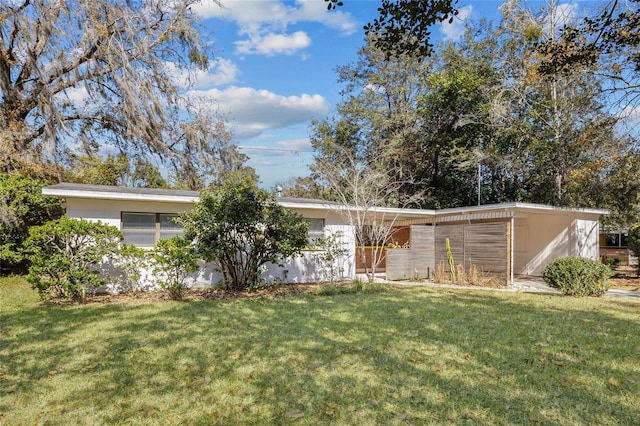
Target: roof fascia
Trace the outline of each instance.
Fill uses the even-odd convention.
[[[465,213],[500,210],[509,211],[526,211],[533,212],[537,211],[556,212],[567,212],[588,214],[601,215],[605,215],[610,213],[610,211],[605,209],[585,208],[575,208],[551,206],[539,204],[516,202],[511,203],[493,204],[488,205],[474,206],[438,210],[436,215],[466,214]]]
[[[44,187],[42,190],[43,195],[52,196],[56,196],[66,198],[77,198],[126,201],[159,202],[172,202],[177,203],[192,204],[198,201],[198,197],[179,195],[169,195],[133,193],[116,192],[93,191],[74,189],[60,189],[48,187]]]

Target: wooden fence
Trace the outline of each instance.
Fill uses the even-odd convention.
[[[438,264],[442,263],[448,267],[449,263],[445,240],[449,239],[453,259],[455,264],[468,269],[473,265],[482,272],[507,279],[510,275],[511,266],[510,245],[511,237],[510,222],[492,222],[494,223],[450,224],[433,226],[417,225],[411,226],[410,248],[387,249],[386,260],[386,271],[387,279],[392,280],[431,278]]]
[[[435,264],[434,242],[435,232],[435,226],[417,225],[410,226],[410,248],[395,248],[387,249],[386,274],[387,279],[392,280],[399,280],[429,278],[434,270]]]
[[[505,222],[491,223],[465,224],[440,225],[436,226],[435,249],[436,266],[440,261],[448,265],[448,259],[446,247],[446,239],[449,238],[454,263],[468,268],[473,265],[485,272],[497,274],[507,274],[510,270],[510,222]]]

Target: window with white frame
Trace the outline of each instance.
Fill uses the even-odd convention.
[[[309,225],[307,237],[308,237],[308,243],[311,247],[316,245],[316,240],[320,238],[324,238],[324,229],[325,223],[324,219],[311,218],[307,218],[303,220],[305,220]]]
[[[183,234],[182,226],[175,221],[179,216],[178,214],[168,213],[148,213],[122,212],[121,217],[121,230],[124,236],[124,243],[142,247],[153,247],[159,239],[164,239]]]

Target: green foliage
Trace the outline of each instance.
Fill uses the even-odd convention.
[[[168,188],[169,186],[155,166],[146,160],[138,158],[134,162],[125,154],[120,154],[115,157],[110,155],[105,158],[95,155],[87,155],[74,158],[74,163],[69,173],[69,180],[74,182],[97,185],[122,186],[156,188]]]
[[[136,292],[139,288],[142,275],[142,269],[147,266],[147,251],[131,244],[123,244],[111,260],[111,264],[115,269],[114,273],[110,274],[109,279],[110,283],[117,291],[132,294]]]
[[[543,277],[546,283],[552,287],[556,288],[566,295],[577,296],[601,296],[605,294],[609,288],[608,279],[612,276],[612,272],[609,267],[600,262],[589,259],[574,256],[557,259],[550,263],[543,271]]]
[[[117,228],[98,222],[93,222],[82,219],[72,219],[64,216],[59,219],[31,228],[27,239],[24,244],[24,249],[31,263],[27,279],[38,292],[43,299],[59,297],[76,301],[84,301],[88,292],[94,291],[106,283],[100,276],[100,264],[106,259],[114,256],[123,237]]]
[[[627,240],[627,245],[629,249],[633,252],[635,256],[640,256],[640,222],[634,224],[629,228]]]
[[[547,40],[537,48],[543,59],[540,65],[540,71],[546,75],[554,75],[570,72],[576,69],[587,68],[599,63],[607,66],[610,71],[607,77],[618,82],[613,90],[638,92],[637,79],[640,69],[640,56],[638,47],[640,39],[640,0],[629,0],[624,2],[602,2],[595,14],[585,17],[582,21],[566,27],[562,31],[559,37]]]
[[[632,225],[628,231],[627,244],[628,248],[633,252],[635,256],[640,257],[640,222]],[[640,263],[638,266],[638,273],[640,276]]]
[[[365,34],[375,35],[376,46],[385,52],[386,56],[399,56],[405,54],[423,56],[428,56],[432,54],[434,46],[431,40],[431,29],[433,25],[447,21],[451,23],[459,11],[454,7],[458,0],[382,0],[381,5],[378,9],[381,16],[365,26]]]
[[[619,154],[630,152],[634,145],[632,138],[621,137],[616,123],[621,116],[604,109],[602,79],[580,71],[560,75],[551,82],[539,73],[540,58],[535,51],[538,40],[547,38],[551,11],[532,12],[520,1],[511,1],[501,9],[502,17],[496,25],[486,22],[469,24],[460,42],[444,44],[432,52],[431,58],[417,61],[411,55],[386,55],[377,34],[368,39],[357,60],[338,69],[338,79],[345,85],[344,102],[338,105],[336,116],[312,123],[311,141],[317,153],[311,177],[321,187],[328,176],[322,172],[322,162],[340,166],[340,158],[328,146],[338,146],[373,170],[380,163],[394,181],[401,182],[398,193],[400,197],[420,191],[425,193],[415,205],[430,208],[441,208],[477,205],[479,196],[481,204],[520,201],[568,206],[610,208],[616,217],[627,217],[638,210],[637,194],[638,171],[635,151],[625,159]],[[418,23],[436,10],[420,8],[421,2],[402,2],[384,12],[389,20],[398,20],[399,27],[413,19]],[[325,189],[317,192],[330,199],[335,195]],[[398,16],[387,14],[395,8]],[[418,37],[414,42],[421,43],[426,39]]]
[[[455,284],[456,282],[456,270],[452,253],[449,238],[446,238],[445,242],[446,242],[447,257],[449,265],[451,277],[451,282]]]
[[[601,262],[611,269],[615,269],[619,267],[622,261],[618,258],[612,257],[601,257]]]
[[[162,239],[158,241],[152,253],[153,265],[153,271],[158,277],[158,281],[161,287],[169,292],[172,299],[177,300],[181,300],[186,278],[189,274],[195,272],[199,269],[199,258],[195,248],[188,239],[178,236],[167,239]]]
[[[319,260],[324,268],[325,276],[329,280],[330,284],[333,284],[337,278],[341,278],[344,271],[344,269],[341,265],[344,256],[348,254],[349,250],[345,245],[342,232],[338,231],[331,234],[323,238],[319,238],[315,240],[315,245],[313,248],[320,251],[314,255],[318,261]]]
[[[191,211],[185,214],[182,219],[186,237],[195,242],[198,252],[205,260],[218,262],[222,274],[225,287],[234,290],[242,290],[260,285],[260,269],[268,263],[281,264],[283,259],[299,254],[307,244],[307,233],[308,225],[301,216],[277,204],[274,197],[265,191],[246,184],[233,185],[229,184],[221,188],[201,192],[199,201]]]
[[[27,237],[31,226],[41,225],[52,219],[56,219],[64,214],[62,199],[42,196],[42,187],[48,183],[42,180],[16,174],[0,174],[0,266],[11,269],[14,273],[25,267],[25,260],[21,250],[23,242]]]
[[[599,167],[593,167],[593,163],[571,173],[568,189],[568,197],[573,205],[579,205],[587,207],[595,207],[608,209],[610,213],[602,218],[602,223],[606,228],[617,229],[624,228],[635,222],[640,215],[640,155],[636,149],[615,152],[596,163]]]

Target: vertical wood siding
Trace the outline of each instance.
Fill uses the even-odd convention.
[[[399,248],[387,249],[386,276],[388,280],[402,280],[422,278],[429,278],[435,266],[435,254],[434,247],[435,227],[431,226],[417,225],[411,225],[410,232],[410,248]]]
[[[435,259],[436,265],[441,262],[448,264],[446,245],[446,239],[449,238],[454,262],[458,264],[462,264],[467,268],[474,265],[485,272],[499,274],[509,274],[509,254],[510,238],[508,222],[465,224],[439,225],[436,227],[435,248]]]

